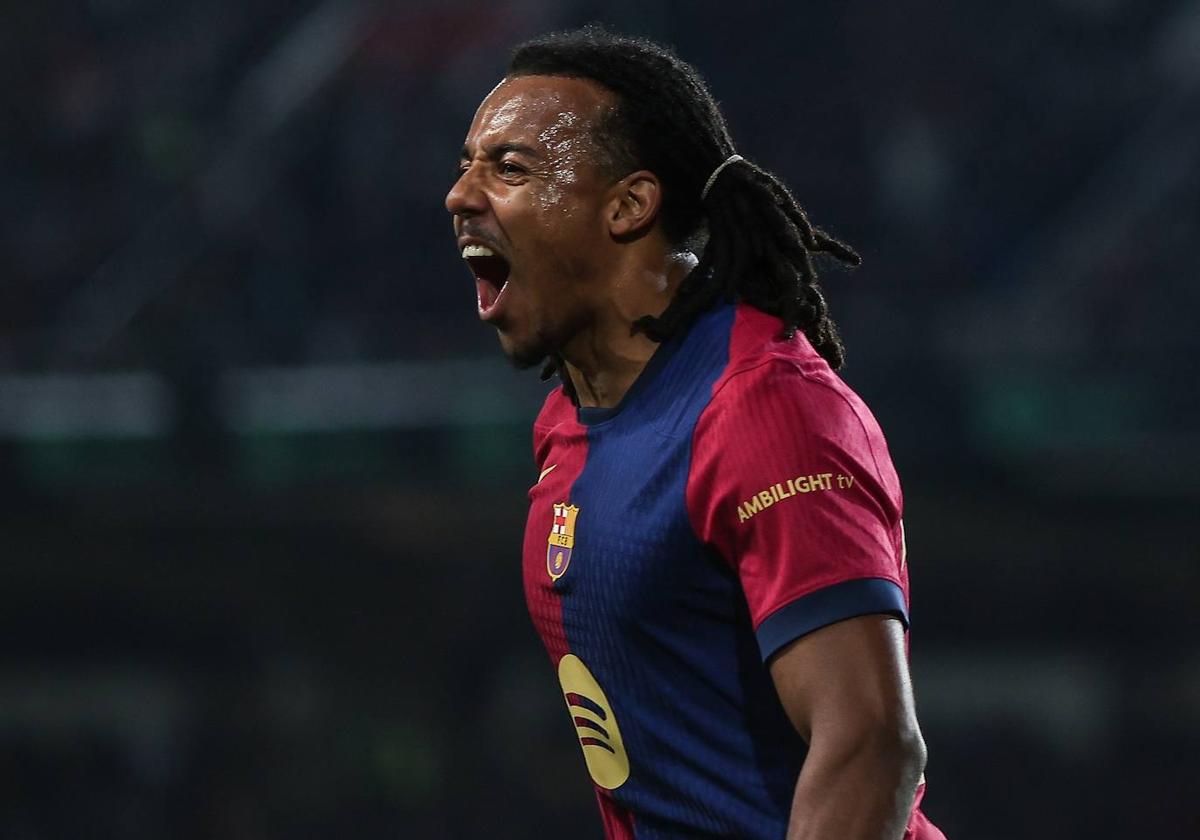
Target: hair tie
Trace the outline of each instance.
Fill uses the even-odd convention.
[[[736,162],[745,160],[743,157],[737,154],[733,154],[717,166],[708,178],[701,193],[701,201],[705,200],[709,191],[722,171],[728,166]]]

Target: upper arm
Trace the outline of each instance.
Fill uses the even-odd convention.
[[[891,616],[874,614],[852,618],[825,627],[797,639],[780,650],[769,662],[770,672],[783,705],[794,726],[810,744],[816,738],[847,742],[859,741],[866,732],[904,733],[917,730],[902,624]]]

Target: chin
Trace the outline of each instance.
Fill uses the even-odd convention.
[[[533,341],[529,342],[524,342],[514,339],[511,335],[501,332],[500,337],[501,348],[513,366],[520,371],[540,365],[549,356],[549,351],[542,342]]]

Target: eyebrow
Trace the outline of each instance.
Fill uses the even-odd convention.
[[[490,160],[498,160],[508,153],[512,152],[522,154],[540,160],[543,154],[531,146],[512,142],[506,142],[482,147],[486,155]],[[465,160],[471,157],[468,147],[465,144],[460,153],[459,160]]]

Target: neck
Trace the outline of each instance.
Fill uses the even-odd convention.
[[[680,283],[698,262],[692,253],[669,253],[648,262],[641,261],[616,272],[611,283],[607,285],[608,297],[589,329],[577,335],[563,351],[567,370],[581,406],[608,408],[619,404],[660,344],[631,329],[634,322],[645,315],[658,316],[666,309]]]

